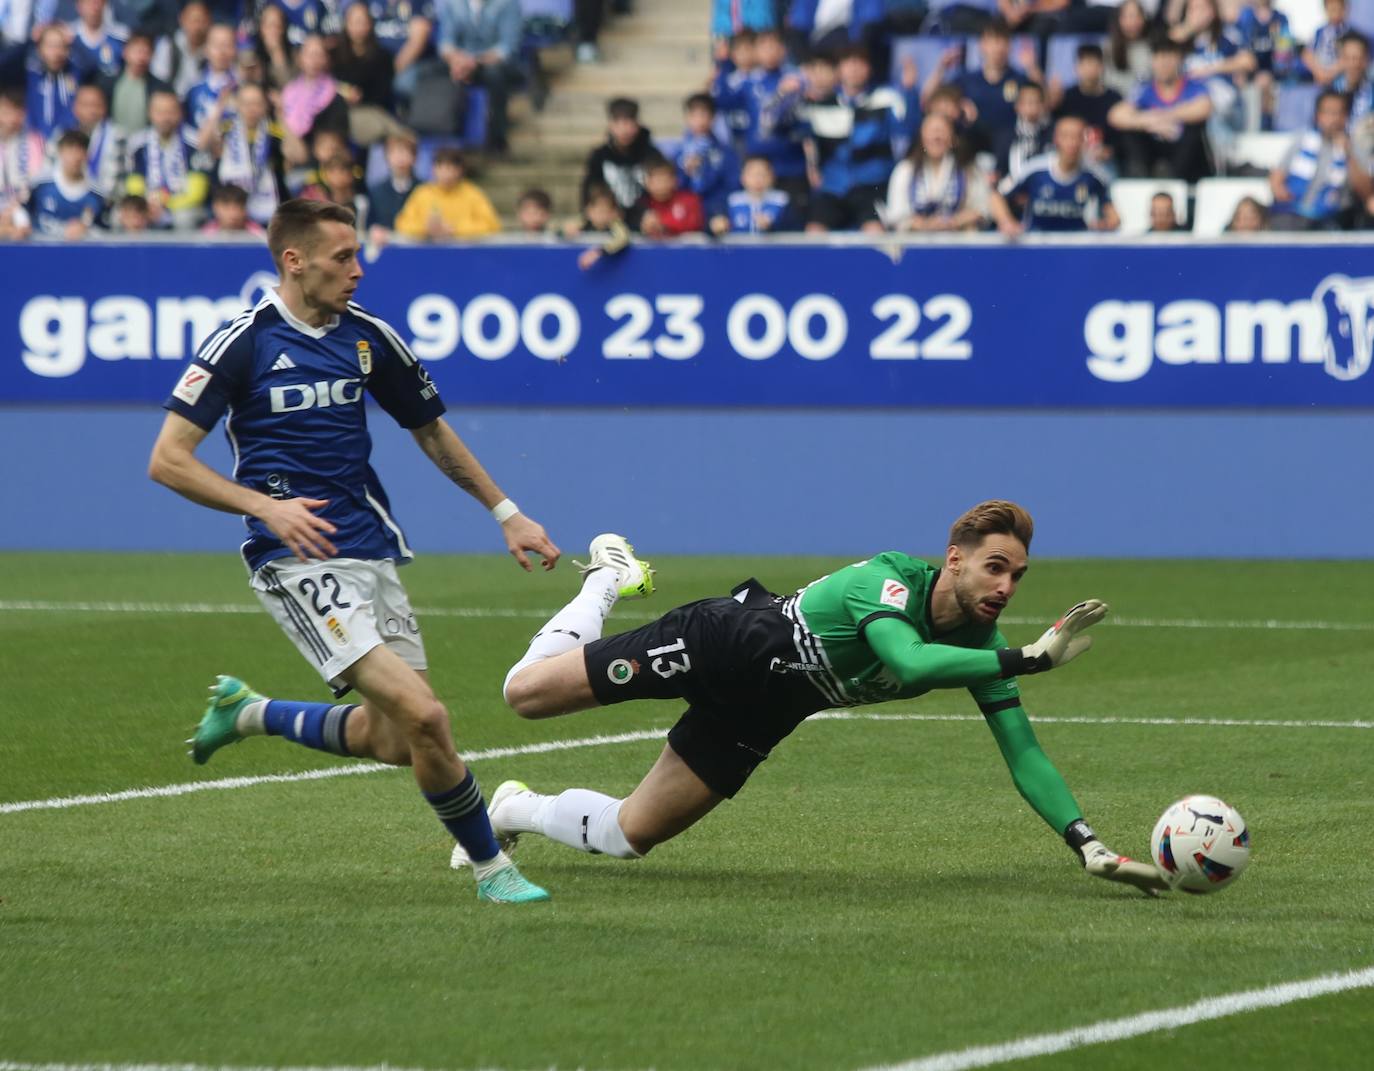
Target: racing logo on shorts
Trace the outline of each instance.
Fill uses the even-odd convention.
[[[372,354],[369,341],[363,340],[359,340],[356,344],[356,351],[360,369],[363,375],[369,375],[372,370]]]
[[[613,684],[622,685],[629,683],[638,672],[640,667],[636,661],[619,658],[612,661],[607,668],[607,677]]]
[[[883,605],[891,606],[899,610],[904,610],[907,606],[909,598],[909,589],[895,580],[886,580],[883,585],[880,601]]]

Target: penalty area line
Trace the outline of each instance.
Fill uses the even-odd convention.
[[[362,775],[402,769],[378,763],[364,762],[289,773],[256,775],[137,788],[114,792],[0,803],[0,815],[40,810],[56,810],[155,798],[169,798],[198,793]],[[1272,720],[1189,717],[1050,716],[1037,716],[1030,719],[1036,724],[1174,726],[1234,728],[1333,729],[1374,730],[1374,721]],[[467,762],[664,739],[668,729],[660,728],[484,749],[463,753]],[[982,715],[960,714],[876,712],[829,710],[812,715],[807,721],[954,723],[983,723]]]
[[[1135,1037],[1357,989],[1374,987],[1374,967],[1370,967],[1199,1000],[1193,1003],[1094,1023],[1061,1032],[1035,1035],[1000,1044],[966,1048],[899,1063],[871,1067],[864,1071],[967,1071]]]

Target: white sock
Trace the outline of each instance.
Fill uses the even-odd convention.
[[[556,796],[532,796],[536,804],[524,816],[531,830],[584,852],[596,852],[618,858],[633,859],[640,857],[627,841],[617,819],[623,801],[588,789],[569,789]]]
[[[475,880],[480,882],[500,870],[511,865],[511,861],[504,851],[498,851],[497,855],[482,862],[472,861],[472,867]]]
[[[600,638],[606,619],[619,597],[619,579],[615,569],[599,567],[586,575],[581,591],[534,636],[525,655],[510,669],[503,684],[503,691],[513,677],[528,666],[574,649]]]
[[[236,717],[235,730],[240,736],[261,735],[266,733],[264,718],[265,710],[268,700],[264,699],[246,705],[241,709]]]

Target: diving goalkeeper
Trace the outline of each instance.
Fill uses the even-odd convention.
[[[688,828],[741,788],[754,770],[795,727],[816,711],[918,696],[934,689],[967,687],[980,707],[1023,798],[1075,851],[1089,874],[1153,893],[1166,888],[1153,866],[1116,854],[1098,840],[1058,770],[1041,749],[1021,703],[1017,677],[1063,666],[1092,645],[1084,631],[1107,615],[1105,602],[1079,602],[1029,647],[1008,647],[996,624],[1025,574],[1034,525],[1029,513],[1012,502],[988,501],[971,508],[952,526],[942,569],[898,552],[886,552],[821,578],[790,596],[775,595],[750,579],[728,596],[682,605],[641,628],[601,639],[605,619],[620,598],[644,597],[653,590],[653,573],[621,536],[606,534],[593,540],[581,592],[546,624],[505,679],[504,698],[522,718],[544,718],[636,699],[684,698],[689,704],[652,769],[625,800],[579,787],[543,796],[512,780],[494,792],[489,810],[493,830],[506,847],[525,833],[537,833],[584,851],[635,859]],[[454,866],[467,862],[461,847],[454,852]]]

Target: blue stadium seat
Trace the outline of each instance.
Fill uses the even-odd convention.
[[[1374,36],[1374,0],[1349,0],[1347,19],[1352,26],[1367,36]]]
[[[1047,82],[1051,82],[1057,77],[1065,88],[1076,84],[1076,53],[1081,44],[1099,44],[1105,48],[1107,38],[1097,35],[1064,35],[1049,38],[1045,67],[1045,75]]]
[[[914,60],[917,66],[919,80],[922,85],[932,72],[937,69],[942,55],[951,48],[967,49],[966,39],[961,36],[904,36],[893,39],[891,71],[893,84],[899,83],[904,62],[909,58]],[[957,74],[961,68],[956,68],[951,74]]]
[[[1314,109],[1319,87],[1315,85],[1285,85],[1278,86],[1278,96],[1274,124],[1276,131],[1290,131],[1305,130],[1313,124]]]

